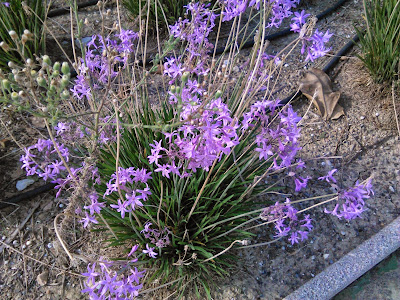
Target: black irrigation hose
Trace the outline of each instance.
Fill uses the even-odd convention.
[[[59,9],[50,10],[46,17],[48,17],[50,18],[67,14],[71,13],[70,12],[70,8],[68,5],[67,7],[57,8]],[[91,0],[85,3],[78,3],[77,5],[78,9],[84,8],[89,6],[93,6],[97,4],[98,2],[98,0]]]
[[[14,197],[9,198],[2,202],[0,202],[0,209],[9,205],[11,205],[7,203],[16,203],[27,199],[32,198],[42,193],[50,190],[54,188],[56,184],[48,183],[30,191],[26,192]],[[349,51],[359,39],[358,35],[355,35],[352,40],[347,43],[329,62],[323,69],[326,74],[331,68],[337,64],[341,57]],[[318,20],[322,19],[334,11],[346,2],[348,0],[340,0],[333,6],[329,8],[317,16]],[[266,40],[273,40],[291,33],[290,29],[285,29],[276,33],[266,36]],[[301,95],[300,90],[287,97],[280,102],[281,105],[286,105],[289,101],[294,99]],[[69,8],[63,8],[55,10],[49,12],[48,16],[51,17],[64,14]],[[78,8],[81,8],[96,4],[98,0],[90,1],[84,4],[78,4]],[[243,45],[242,49],[251,47],[254,45],[254,41],[249,41]],[[221,54],[225,51],[225,47],[220,47],[222,48],[217,48],[216,53]],[[71,77],[75,77],[77,75],[74,69],[71,73]],[[146,63],[150,64],[151,60],[146,61]]]
[[[52,190],[57,185],[53,183],[48,183],[31,190],[13,197],[7,199],[2,201],[0,201],[0,209],[17,203],[21,201],[29,199],[34,197],[42,193]]]
[[[337,54],[333,56],[331,60],[328,63],[322,70],[326,73],[328,73],[339,61],[341,57],[349,51],[350,51],[353,46],[359,41],[359,36],[356,34],[345,46],[341,48]],[[279,102],[280,105],[286,105],[289,101],[293,100],[298,97],[302,94],[301,91],[297,91],[292,94]]]

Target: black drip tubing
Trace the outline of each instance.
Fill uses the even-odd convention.
[[[30,198],[32,198],[40,194],[48,191],[53,189],[57,185],[53,183],[48,183],[31,190],[13,197],[7,199],[2,201],[0,201],[0,209]]]
[[[68,7],[64,7],[56,9],[50,10],[47,15],[47,17],[51,18],[54,17],[64,15],[69,13],[70,11],[70,7],[66,6]],[[98,2],[98,0],[91,0],[85,3],[78,3],[77,5],[78,9],[81,9],[87,7],[96,5]]]
[[[7,199],[0,203],[0,209],[6,207],[11,203],[15,204],[16,203],[27,199],[32,198],[42,193],[51,190],[57,185],[53,183],[48,183],[44,185],[29,191]],[[340,58],[350,50],[355,44],[359,40],[359,36],[355,35],[352,40],[347,43],[329,62],[322,70],[326,73],[330,70],[339,62]],[[323,12],[317,16],[318,20],[326,16],[331,13],[338,8],[348,0],[340,0],[333,6]],[[266,39],[269,40],[273,40],[291,33],[290,29],[286,29],[267,36]],[[290,101],[300,96],[301,92],[299,91],[292,94],[278,103],[281,105],[286,105]],[[254,44],[253,40],[244,44],[245,48],[252,47]],[[220,47],[215,51],[221,51],[218,49],[222,49],[222,52],[218,53],[219,54],[223,53],[225,48]],[[70,73],[72,77],[76,76],[76,72],[74,70]],[[86,3],[83,7],[90,6]],[[92,2],[98,2],[97,1],[89,1]],[[79,9],[81,7],[78,5]],[[149,59],[149,64],[151,61]],[[66,8],[62,8],[61,10]],[[51,10],[49,14],[52,12]]]

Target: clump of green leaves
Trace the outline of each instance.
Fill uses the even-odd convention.
[[[162,132],[163,125],[157,130],[157,124],[169,124],[174,118],[173,106],[165,101],[159,109],[149,107],[146,100],[138,111],[130,112],[130,124],[140,124],[139,127],[124,127],[120,140],[118,166],[125,169],[133,166],[138,169],[144,168],[151,173],[152,179],[147,182],[151,193],[143,208],[140,207],[121,219],[121,214],[109,207],[116,204],[120,196],[117,192],[106,197],[107,205],[101,212],[108,224],[103,224],[103,230],[107,232],[111,228],[114,235],[109,235],[109,241],[111,246],[131,244],[133,240],[143,250],[150,241],[142,236],[148,221],[159,233],[168,228],[170,242],[155,259],[147,259],[147,268],[155,270],[151,280],[158,278],[162,283],[175,281],[177,289],[183,294],[187,285],[193,287],[200,298],[200,291],[205,291],[210,298],[210,277],[228,275],[235,259],[231,254],[227,254],[224,250],[241,243],[245,244],[252,236],[250,232],[243,230],[241,226],[249,222],[249,217],[257,217],[261,210],[250,211],[256,204],[253,197],[266,187],[256,186],[249,193],[249,187],[264,173],[268,163],[260,164],[253,163],[259,159],[252,154],[255,146],[248,147],[254,137],[251,133],[242,144],[236,146],[231,155],[223,157],[210,171],[200,170],[185,178],[174,175],[168,180],[159,173],[153,171],[157,167],[149,163],[147,156],[152,152],[151,143],[161,140],[164,145],[169,141]],[[103,184],[97,189],[100,196],[108,189],[107,183],[115,172],[117,152],[117,143],[102,151],[101,161],[98,165]]]
[[[400,55],[400,2],[396,0],[363,0],[366,25],[366,30],[364,33],[363,29],[356,28],[358,34],[360,38],[360,42],[362,54],[359,56],[366,66],[375,80],[379,83],[387,81],[391,81],[396,78]]]
[[[9,0],[6,2],[0,2],[0,42],[3,42],[2,47],[0,49],[0,68],[7,68],[9,60],[20,65],[21,63],[21,53],[27,57],[33,58],[33,54],[41,52],[45,48],[44,37],[43,21],[45,18],[45,7],[42,0],[26,0],[23,4],[21,0]],[[32,37],[27,40],[20,40],[19,38],[23,36],[25,29],[32,33]],[[12,38],[9,33],[10,31],[14,31],[18,39]]]

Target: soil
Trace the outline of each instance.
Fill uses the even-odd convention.
[[[351,187],[357,180],[363,181],[372,175],[375,194],[368,202],[363,218],[347,222],[323,213],[323,209],[317,207],[312,213],[315,223],[308,242],[293,246],[286,240],[280,240],[270,245],[235,251],[240,259],[238,270],[233,271],[231,277],[218,282],[213,299],[281,299],[384,227],[400,214],[399,180],[400,176],[400,142],[395,119],[391,87],[373,83],[367,71],[356,57],[357,48],[343,59],[329,74],[333,84],[333,90],[342,92],[339,103],[344,109],[345,115],[338,120],[326,121],[317,115],[314,108],[309,109],[309,102],[305,97],[293,102],[294,109],[303,115],[301,143],[303,147],[300,156],[307,164],[305,175],[312,176],[311,189],[289,196],[293,200],[332,193],[331,189],[315,180],[333,168],[337,169],[338,186]],[[0,210],[0,247],[7,244],[0,254],[0,293],[3,299],[86,299],[79,291],[84,287],[79,273],[85,271],[86,265],[70,262],[57,239],[54,227],[55,217],[63,212],[68,203],[68,198],[56,198],[52,191],[15,205]],[[47,131],[40,121],[26,115],[18,115],[3,110],[0,118],[5,125],[0,128],[0,192],[2,201],[19,193],[15,187],[17,181],[26,177],[20,168],[19,158],[22,153],[18,146],[24,147],[33,143]],[[317,25],[323,30],[329,29],[334,35],[330,42],[332,56],[355,34],[352,24],[361,20],[362,0],[351,0]],[[56,221],[63,237],[66,241],[71,252],[92,256],[107,255],[100,242],[100,237],[83,231],[77,220],[64,221],[61,215]],[[281,78],[286,78],[276,85],[277,97],[283,98],[297,89],[302,70],[311,66],[322,67],[330,57],[319,60],[314,64],[305,64],[299,53],[283,63]],[[66,50],[68,56],[72,57],[67,16],[56,17],[49,26]],[[88,19],[90,25],[85,27],[84,36],[95,34],[98,27],[95,22],[100,20],[96,6],[82,10],[78,16]],[[331,0],[303,2],[305,6],[316,14],[331,5]],[[258,243],[272,240],[272,231],[264,227],[255,228]],[[268,51],[275,53],[295,37],[290,36],[271,42]],[[105,21],[107,27],[112,27],[115,20],[116,5],[110,5],[111,12]],[[48,43],[48,52],[61,61],[62,56],[52,43]],[[25,225],[16,229],[34,208],[34,212]],[[398,110],[400,92],[396,90],[395,100]],[[127,14],[122,13],[123,24],[129,24]],[[249,50],[243,50],[242,61],[246,60]],[[42,184],[38,179],[29,189]],[[14,139],[9,137],[7,130],[13,135]],[[61,0],[54,4],[60,6]],[[8,239],[15,230],[15,235]]]

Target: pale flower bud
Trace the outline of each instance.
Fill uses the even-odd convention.
[[[1,42],[0,43],[0,47],[6,52],[8,52],[10,48],[8,44],[3,41]]]
[[[18,38],[18,37],[17,33],[13,30],[9,31],[9,33],[10,37],[14,40],[17,40]]]

